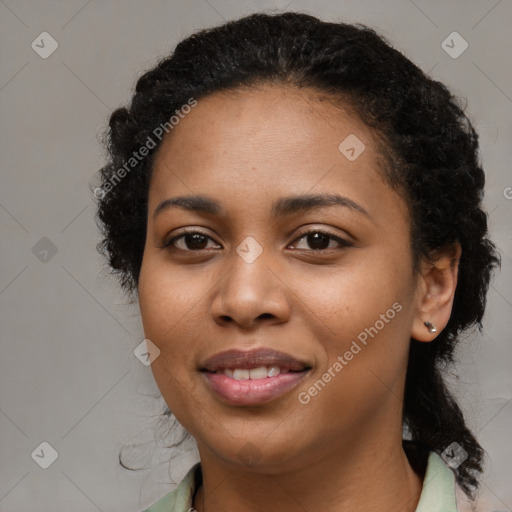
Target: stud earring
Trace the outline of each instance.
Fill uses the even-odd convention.
[[[427,321],[425,321],[424,324],[426,326],[430,333],[434,333],[437,332],[437,328],[434,324]]]

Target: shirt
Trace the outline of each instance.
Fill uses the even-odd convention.
[[[473,507],[463,491],[456,483],[454,473],[451,469],[437,453],[431,451],[428,456],[427,465],[423,482],[422,491],[415,512],[473,512]],[[193,512],[193,497],[197,489],[202,484],[201,462],[197,462],[188,472],[175,490],[170,492],[158,501],[141,512]]]

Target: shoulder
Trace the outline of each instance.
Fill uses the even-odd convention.
[[[192,507],[193,499],[195,493],[202,481],[201,466],[199,462],[192,466],[177,487],[142,512],[189,512]]]

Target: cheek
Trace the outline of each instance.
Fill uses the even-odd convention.
[[[155,262],[149,258],[143,261],[139,282],[139,305],[145,337],[153,342],[161,352],[151,365],[155,380],[169,408],[174,411],[181,410],[186,399],[184,395],[194,393],[195,382],[191,378],[191,371],[195,370],[191,351],[186,348],[197,346],[198,331],[190,327],[198,324],[205,290],[198,280],[183,277],[183,272],[173,271],[168,264]]]
[[[170,350],[177,345],[170,342],[174,339],[186,339],[187,334],[196,311],[204,306],[205,294],[208,285],[207,281],[195,278],[186,274],[181,270],[174,268],[168,263],[150,255],[144,258],[139,279],[139,307],[146,337],[152,340],[162,351]]]
[[[187,346],[192,348],[197,342],[198,331],[190,327],[198,325],[200,318],[201,301],[205,294],[201,281],[183,277],[183,272],[169,270],[169,264],[152,261],[149,257],[143,261],[139,282],[139,304],[145,337],[151,340],[160,350],[160,354],[151,365],[153,376],[162,396],[170,410],[179,418],[181,423],[189,432],[194,433],[194,422],[190,412],[195,408],[197,392],[197,381],[192,378],[194,363],[192,359],[192,350],[187,350]]]
[[[308,281],[308,293],[303,293],[301,298],[305,304],[313,336],[320,340],[323,354],[318,359],[318,367],[313,383],[320,379],[327,380],[324,387],[320,382],[317,388],[321,389],[313,400],[318,399],[317,407],[326,399],[325,406],[336,404],[359,417],[361,406],[368,411],[393,390],[399,389],[400,381],[406,369],[410,328],[410,284],[405,270],[407,262],[384,258],[381,252],[380,257],[372,257],[323,278]],[[311,384],[304,391],[309,392]]]
[[[385,315],[385,320],[391,320],[386,326],[386,331],[391,323],[395,323],[402,315],[397,314],[398,306],[392,307],[395,302],[401,302],[407,294],[406,280],[402,277],[398,279],[397,274],[391,265],[362,263],[348,268],[341,268],[335,272],[331,270],[323,275],[316,274],[315,277],[306,281],[302,280],[295,290],[310,312],[309,317],[322,333],[329,349],[343,348],[343,342],[357,337],[361,332],[379,322],[378,327],[381,327],[381,315]],[[405,304],[401,304],[403,310]]]
[[[353,431],[366,422],[371,425],[372,418],[388,404],[391,409],[400,408],[402,391],[401,387],[407,364],[408,338],[404,328],[405,307],[391,295],[383,294],[378,302],[373,295],[356,299],[352,297],[347,304],[345,294],[331,293],[330,297],[342,304],[338,309],[328,307],[328,300],[324,304],[325,308],[320,310],[319,320],[328,326],[329,336],[322,338],[322,356],[318,358],[319,366],[305,385],[298,392],[301,405],[309,399],[309,405],[304,405],[305,411],[325,433],[353,435]]]

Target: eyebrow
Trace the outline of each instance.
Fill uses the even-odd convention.
[[[271,213],[274,218],[282,217],[296,213],[310,210],[316,208],[327,207],[336,205],[346,207],[354,211],[364,215],[371,219],[369,213],[361,206],[349,198],[336,194],[304,194],[302,195],[292,196],[280,198],[274,202],[271,209]],[[153,219],[166,210],[170,208],[175,207],[190,211],[206,213],[214,215],[219,215],[225,212],[219,202],[209,197],[201,195],[190,195],[170,198],[163,201],[157,206],[153,214]]]

